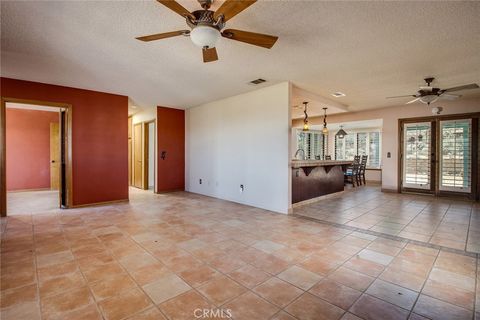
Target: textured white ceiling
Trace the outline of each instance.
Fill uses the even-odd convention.
[[[297,87],[293,86],[290,99],[290,103],[292,108],[291,117],[293,119],[304,118],[304,111],[305,107],[303,102],[308,102],[307,107],[307,113],[309,117],[324,115],[324,111],[323,108],[327,108],[327,114],[343,113],[348,111],[348,107],[341,103],[336,101],[336,98],[329,99],[315,94]]]
[[[227,27],[278,35],[279,39],[276,45],[270,50],[224,39],[217,46],[220,61],[206,64],[202,63],[201,52],[188,38],[179,37],[148,43],[135,40],[136,36],[182,29],[186,27],[182,18],[154,1],[1,1],[1,76],[17,78],[129,95],[134,104],[143,107],[161,105],[183,108],[257,89],[245,83],[259,77],[269,80],[263,86],[287,80],[302,88],[328,98],[331,92],[340,91],[348,94],[340,101],[351,111],[405,103],[409,98],[386,100],[386,96],[414,93],[426,75],[436,75],[438,87],[447,87],[480,81],[480,1],[450,2],[389,2],[259,1],[230,21]],[[196,1],[179,1],[190,10],[199,8]],[[480,95],[480,90],[473,90],[464,94]]]

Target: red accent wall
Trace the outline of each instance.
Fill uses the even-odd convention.
[[[66,103],[73,105],[72,143],[73,173],[73,205],[79,205],[118,200],[128,199],[128,148],[127,139],[128,97],[124,96],[74,88],[6,78],[1,78],[1,93],[3,97],[51,102]]]
[[[6,178],[8,191],[34,189],[50,189],[50,123],[59,123],[59,113],[53,112],[33,110],[15,109],[6,108],[6,155],[7,171]]]
[[[158,192],[165,192],[185,189],[185,114],[184,110],[175,109],[163,107],[157,107],[157,145],[158,149],[157,170],[157,187]],[[162,151],[166,151],[166,155],[165,160],[161,158]]]

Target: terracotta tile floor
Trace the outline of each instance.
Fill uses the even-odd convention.
[[[459,253],[416,244],[410,241],[398,241],[296,217],[271,213],[267,211],[201,196],[185,193],[162,195],[132,189],[130,203],[96,207],[10,216],[1,220],[1,319],[88,319],[245,319],[250,320],[273,319],[345,319],[472,319],[480,306],[478,278],[478,258],[475,254]],[[366,207],[382,201],[382,208],[402,208],[399,212],[431,208],[434,204],[446,208],[438,223],[450,221],[446,213],[452,208],[452,215],[465,211],[466,205],[437,203],[414,197],[407,200],[394,195],[376,196],[364,202]],[[347,203],[334,200],[333,204],[339,214],[349,209]]]
[[[473,202],[419,195],[382,193],[379,186],[362,186],[358,188],[351,188],[339,195],[325,200],[295,208],[294,214],[307,217],[337,225],[347,226],[352,230],[356,229],[367,230],[376,235],[383,234],[449,248],[476,253],[480,253],[480,205]]]

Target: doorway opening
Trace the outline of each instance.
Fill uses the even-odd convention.
[[[443,116],[409,119],[400,119],[399,124],[400,133],[399,154],[399,184],[401,192],[429,193],[438,196],[459,196],[479,200],[478,175],[479,160],[478,155],[479,145],[478,134],[474,134],[478,129],[479,114],[466,114],[462,115]]]
[[[129,125],[132,127],[132,138],[133,142],[131,147],[132,151],[132,162],[133,162],[131,170],[132,175],[131,180],[134,187],[155,192],[156,180],[155,176],[156,168],[156,138],[156,121],[153,120],[142,122]]]
[[[0,159],[1,166],[0,197],[0,210],[1,216],[11,215],[45,213],[60,208],[68,208],[71,204],[72,191],[71,180],[71,105],[63,104],[6,98],[2,98],[0,110],[0,136],[2,144]]]

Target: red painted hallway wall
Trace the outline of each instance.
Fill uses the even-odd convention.
[[[158,150],[157,169],[157,192],[165,192],[185,189],[185,114],[184,110],[175,109],[163,107],[157,107],[157,144]],[[165,159],[161,159],[162,151],[166,151],[166,155]]]
[[[33,110],[15,109],[6,108],[6,142],[7,156],[6,160],[7,166],[7,191],[34,189],[50,189],[50,123],[59,122],[59,113],[53,112]]]
[[[79,205],[118,200],[128,199],[128,150],[127,137],[128,97],[124,96],[74,88],[39,83],[5,78],[1,78],[1,93],[3,97],[51,102],[66,103],[73,105],[72,143],[73,173],[73,205]]]

